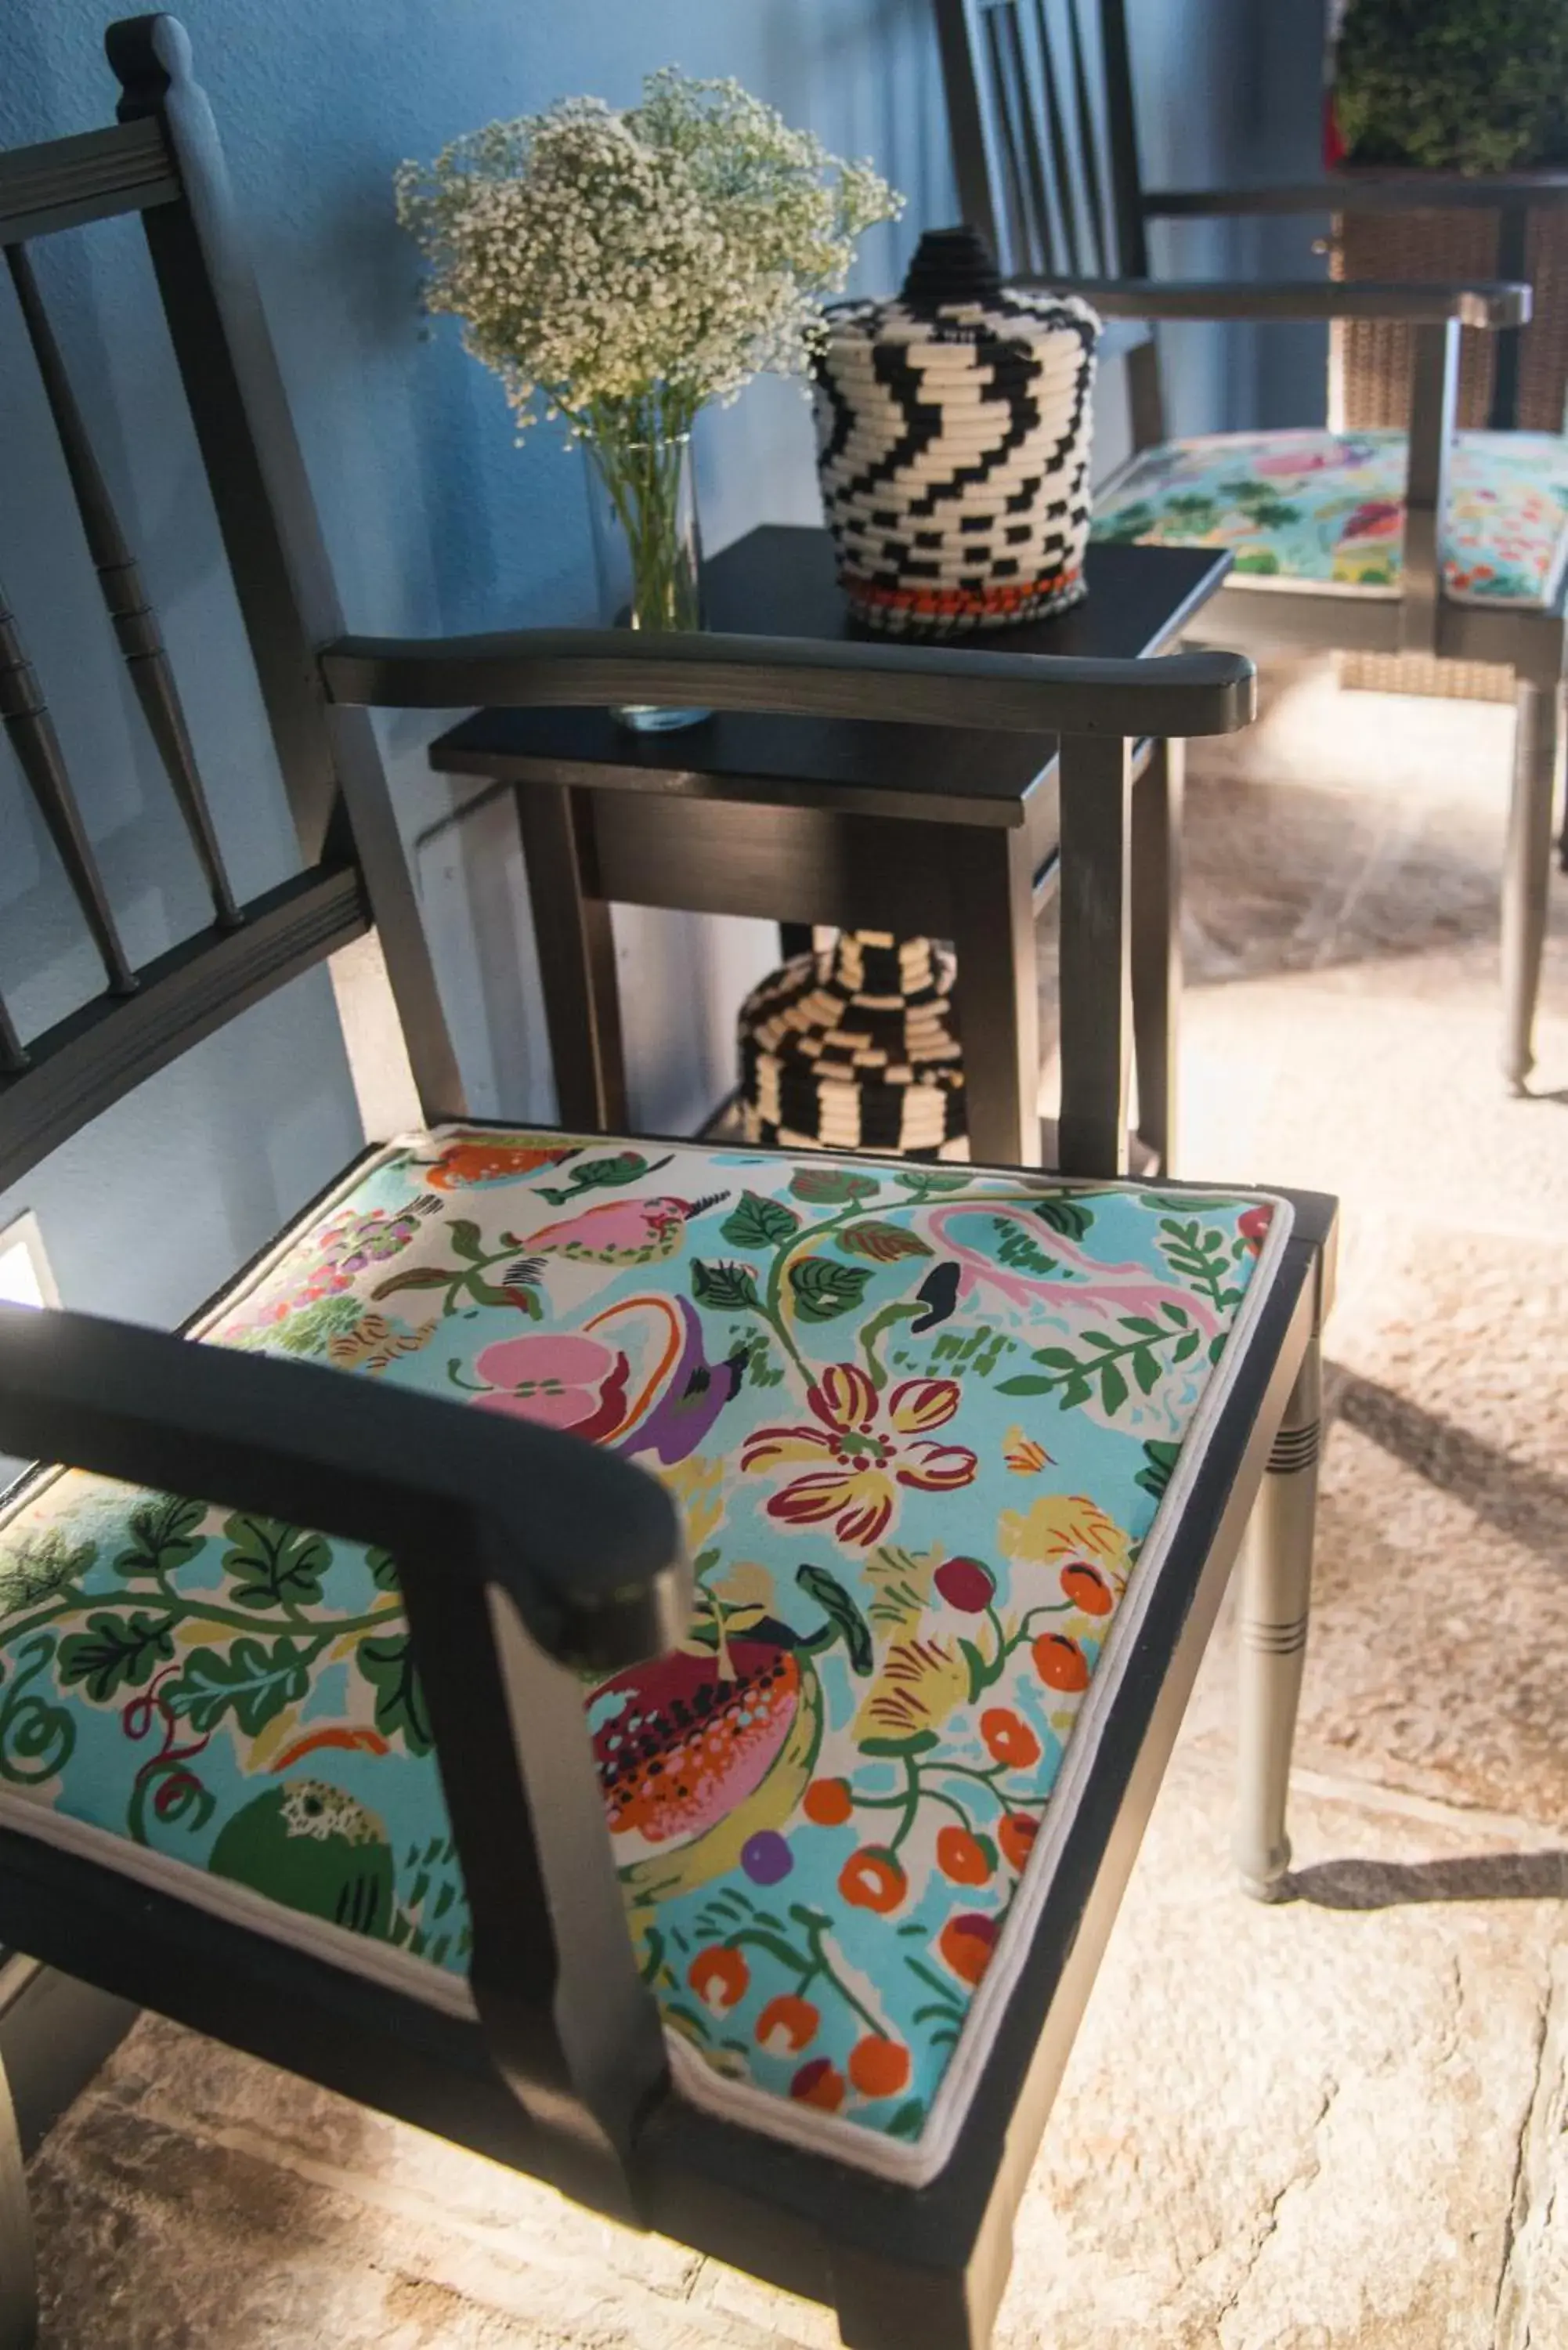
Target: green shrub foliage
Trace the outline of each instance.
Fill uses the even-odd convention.
[[[1336,108],[1350,162],[1448,169],[1480,174],[1568,161],[1568,0],[1350,0],[1336,53]]]

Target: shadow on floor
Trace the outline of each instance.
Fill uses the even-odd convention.
[[[1438,1490],[1453,1495],[1481,1518],[1552,1561],[1568,1558],[1568,1481],[1533,1467],[1469,1432],[1463,1426],[1427,1410],[1399,1392],[1340,1366],[1325,1365],[1334,1414]]]
[[[1410,1904],[1568,1898],[1568,1851],[1556,1850],[1533,1853],[1506,1853],[1409,1864],[1349,1857],[1312,1866],[1291,1873],[1290,1887],[1293,1897],[1316,1906],[1341,1910],[1370,1911]]]

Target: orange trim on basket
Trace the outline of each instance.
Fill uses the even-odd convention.
[[[976,616],[1005,618],[1077,585],[1083,574],[1074,567],[1031,581],[999,582],[981,589],[953,587],[897,586],[862,578],[846,570],[840,572],[840,584],[853,601],[867,608],[932,619],[949,619]]]

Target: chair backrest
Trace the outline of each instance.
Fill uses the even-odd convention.
[[[1009,276],[1144,277],[1147,265],[1124,0],[934,0],[959,197],[966,221],[986,234]]]
[[[118,126],[0,155],[0,240],[16,296],[20,341],[37,376],[111,630],[164,781],[203,879],[211,921],[140,966],[130,953],[23,629],[27,586],[8,573],[0,590],[0,721],[67,879],[104,984],[39,1034],[26,1035],[0,993],[0,1190],[141,1082],[243,1010],[375,926],[379,930],[417,1086],[430,1115],[462,1113],[458,1077],[368,714],[329,706],[314,652],[342,628],[324,546],[254,280],[233,227],[226,174],[209,109],[190,74],[189,42],[174,19],[151,16],[111,26],[107,51],[122,89]],[[33,263],[34,245],[126,214],[140,214],[298,842],[300,871],[248,903],[236,897],[160,625],[98,456]]]
[[[962,217],[987,238],[1008,276],[1046,280],[1147,278],[1149,256],[1124,0],[933,0],[956,183]],[[1126,348],[1129,421],[1135,448],[1152,446],[1165,438],[1165,406],[1157,340],[1146,332]]]

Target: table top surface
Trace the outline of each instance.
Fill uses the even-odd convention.
[[[431,764],[439,771],[513,780],[639,790],[711,799],[823,804],[936,814],[938,802],[950,820],[997,821],[999,801],[1015,812],[1054,760],[1056,737],[724,711],[683,729],[643,734],[620,725],[603,709],[483,709],[441,735],[430,747]],[[957,641],[993,650],[1084,658],[1138,658],[1168,650],[1222,581],[1231,561],[1226,550],[1091,544],[1086,559],[1087,595],[1076,607],[1042,621],[972,634]],[[833,545],[826,530],[763,525],[732,545],[704,567],[708,624],[717,632],[867,641],[870,634],[853,620],[835,577]]]

